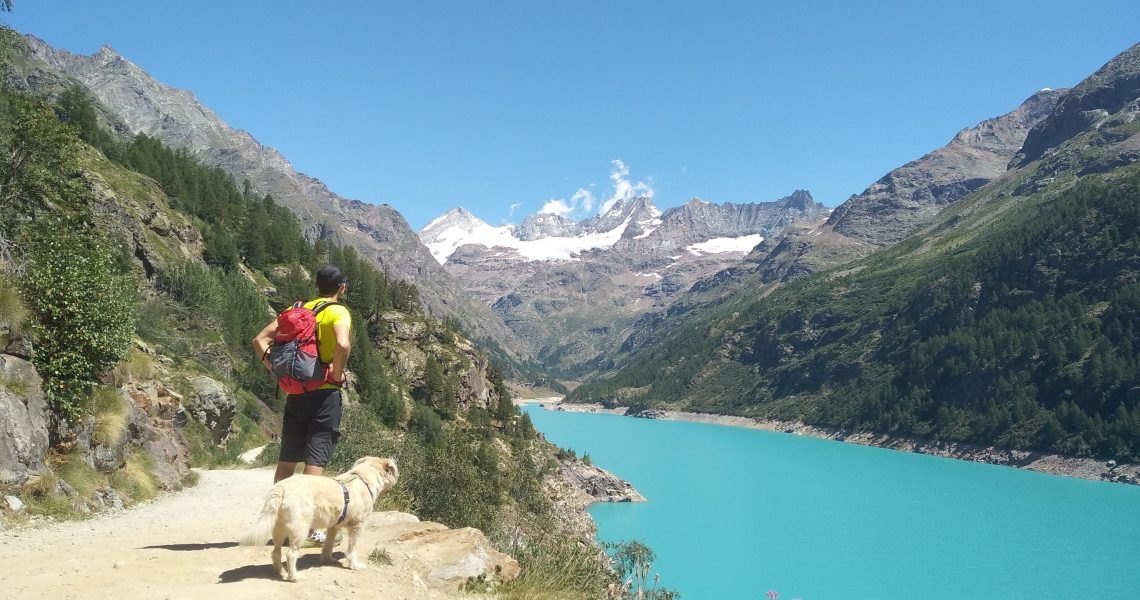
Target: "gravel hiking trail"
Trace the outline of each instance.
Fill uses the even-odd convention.
[[[461,595],[429,588],[420,576],[426,567],[411,556],[391,551],[391,565],[372,564],[364,571],[352,571],[338,564],[320,566],[319,548],[305,549],[297,565],[304,579],[298,583],[282,582],[270,565],[270,546],[240,547],[235,540],[253,524],[274,476],[270,469],[201,471],[198,485],[125,510],[108,513],[86,520],[0,530],[0,597],[14,599],[88,599],[113,600],[136,599],[279,599],[283,598],[422,599],[453,598]],[[377,543],[366,531],[357,550],[364,561]],[[380,522],[387,516],[401,513],[375,513],[373,518]],[[343,560],[343,544],[334,551],[334,558]],[[411,526],[393,521],[389,529]]]

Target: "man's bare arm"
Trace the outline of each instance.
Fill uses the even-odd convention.
[[[339,323],[333,325],[336,342],[333,359],[330,369],[329,376],[330,380],[334,382],[343,382],[344,378],[344,369],[351,349],[350,328],[348,324]]]
[[[276,333],[277,325],[277,321],[273,320],[255,336],[252,342],[253,347],[258,358],[267,369],[272,369],[267,356],[267,353],[273,342]]]

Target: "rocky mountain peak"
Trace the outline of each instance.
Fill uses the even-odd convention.
[[[581,234],[581,228],[577,222],[557,214],[549,213],[538,213],[526,217],[521,224],[514,228],[514,234],[519,240],[528,241],[554,237],[571,237]]]
[[[640,196],[625,200],[617,200],[605,213],[583,220],[580,224],[584,232],[593,233],[602,233],[612,231],[626,223],[649,222],[659,217],[662,213],[653,203],[651,198],[644,196]]]
[[[96,54],[96,57],[105,59],[108,58],[122,58],[121,54],[118,53],[112,46],[108,44],[103,44],[100,48]]]
[[[427,243],[431,241],[438,241],[439,236],[448,230],[453,228],[467,232],[471,232],[490,226],[462,206],[450,209],[432,221],[421,230],[420,239]]]
[[[1047,151],[1058,146],[1069,139],[1093,127],[1110,116],[1127,109],[1140,97],[1140,42],[1120,54],[1073,88],[1060,95],[1048,116],[1034,125],[1025,138],[1023,146],[1010,163],[1011,166],[1023,166],[1042,157]]]
[[[809,211],[819,206],[814,200],[810,192],[806,190],[795,190],[792,194],[778,201],[785,208],[805,211]]]

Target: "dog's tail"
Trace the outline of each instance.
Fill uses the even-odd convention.
[[[278,510],[283,500],[285,486],[275,485],[271,490],[266,500],[254,526],[244,533],[239,540],[239,545],[254,546],[264,545],[272,536],[276,523]]]

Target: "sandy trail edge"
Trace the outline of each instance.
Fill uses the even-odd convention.
[[[201,472],[199,485],[128,510],[101,515],[87,521],[55,523],[44,527],[0,530],[0,587],[3,598],[85,598],[114,599],[279,598],[430,599],[456,597],[424,587],[412,565],[398,555],[391,566],[370,565],[368,570],[357,572],[335,565],[319,567],[319,549],[307,549],[298,564],[305,579],[296,584],[279,581],[269,564],[270,547],[237,547],[235,539],[253,523],[272,481],[272,470],[266,469]],[[362,542],[359,549],[365,558],[372,546]],[[339,546],[334,557],[343,557]]]

